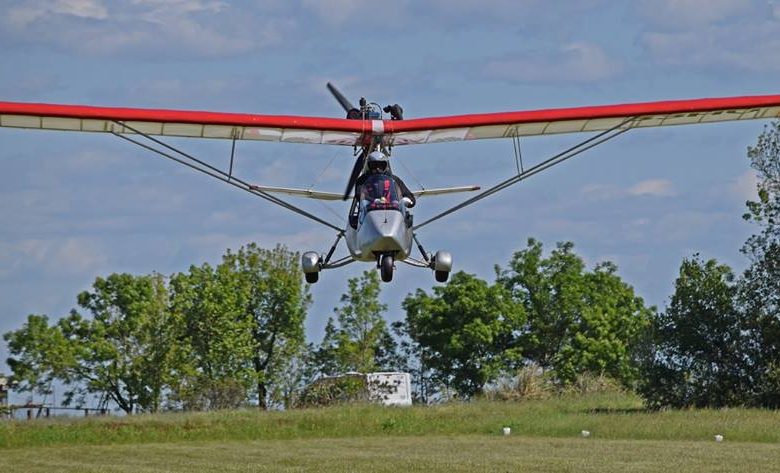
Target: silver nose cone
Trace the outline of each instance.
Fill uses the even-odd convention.
[[[359,245],[361,248],[361,252],[370,254],[376,252],[395,252],[404,250],[405,223],[402,213],[394,210],[375,210],[368,213],[359,232]]]

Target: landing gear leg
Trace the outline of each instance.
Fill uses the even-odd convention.
[[[387,282],[391,282],[393,277],[394,264],[394,260],[393,256],[389,254],[384,254],[386,255],[382,255],[380,262],[380,269],[381,277],[382,281]]]

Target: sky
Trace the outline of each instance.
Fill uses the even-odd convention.
[[[354,102],[362,96],[382,104],[401,103],[407,118],[674,99],[780,93],[780,2],[741,0],[639,0],[635,1],[445,0],[379,2],[362,0],[271,0],[266,2],[194,0],[3,0],[0,4],[0,100],[341,117],[343,112],[324,87],[331,80]],[[253,241],[266,248],[281,243],[296,251],[327,251],[335,236],[333,231],[148,153],[110,135],[0,129],[0,334],[19,328],[29,313],[64,316],[96,278],[116,272],[173,274],[206,262],[216,264],[225,251]],[[749,122],[636,130],[421,230],[419,236],[427,251],[446,250],[453,254],[454,267],[490,280],[532,236],[551,248],[559,241],[571,241],[590,267],[605,259],[617,263],[620,275],[650,304],[664,307],[682,258],[698,253],[741,270],[746,264],[738,249],[755,229],[741,220],[745,201],[755,196],[755,179],[745,154],[766,123]],[[487,140],[397,148],[393,156],[394,170],[413,188],[495,183],[514,173],[515,164],[511,140]],[[235,172],[252,183],[342,191],[353,162],[349,148],[299,144],[239,142]],[[346,281],[372,266],[358,263],[320,274],[306,324],[309,340],[319,342],[326,321],[346,289]],[[392,283],[382,286],[389,321],[403,318],[401,300],[419,287],[429,292],[435,283],[431,271],[399,265]],[[525,164],[538,162],[586,137],[568,135],[522,139]],[[170,142],[225,169],[228,165],[230,142],[173,138]],[[463,196],[421,198],[414,212],[417,222],[459,201]],[[348,204],[299,203],[335,222],[343,222]],[[0,340],[0,372],[6,371],[7,346]]]

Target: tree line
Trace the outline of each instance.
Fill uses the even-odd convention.
[[[724,264],[694,255],[682,261],[672,295],[663,311],[647,305],[619,275],[613,262],[602,262],[589,269],[570,242],[559,243],[549,251],[533,238],[503,266],[496,265],[493,282],[459,271],[446,284],[408,294],[402,302],[404,319],[388,325],[376,270],[351,278],[318,343],[305,341],[304,324],[312,299],[298,264],[299,255],[282,246],[267,250],[252,243],[225,254],[216,266],[204,264],[171,276],[118,274],[97,278],[90,289],[77,296],[77,308],[57,320],[31,313],[21,328],[4,334],[11,355],[8,362],[19,389],[46,394],[55,383],[66,387],[66,402],[79,404],[96,397],[102,405],[114,404],[127,413],[230,408],[250,404],[263,408],[300,406],[314,380],[339,373],[402,370],[412,374],[415,397],[424,403],[451,397],[470,399],[530,366],[560,386],[571,385],[583,374],[607,377],[642,395],[650,407],[735,406],[780,407],[780,123],[767,127],[747,153],[759,178],[758,200],[748,202],[744,217],[758,228],[741,249],[748,260],[747,270],[738,275]]]

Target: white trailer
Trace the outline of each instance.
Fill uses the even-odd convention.
[[[376,372],[366,374],[366,383],[371,399],[380,402],[385,405],[408,406],[412,405],[410,374],[402,372]]]

